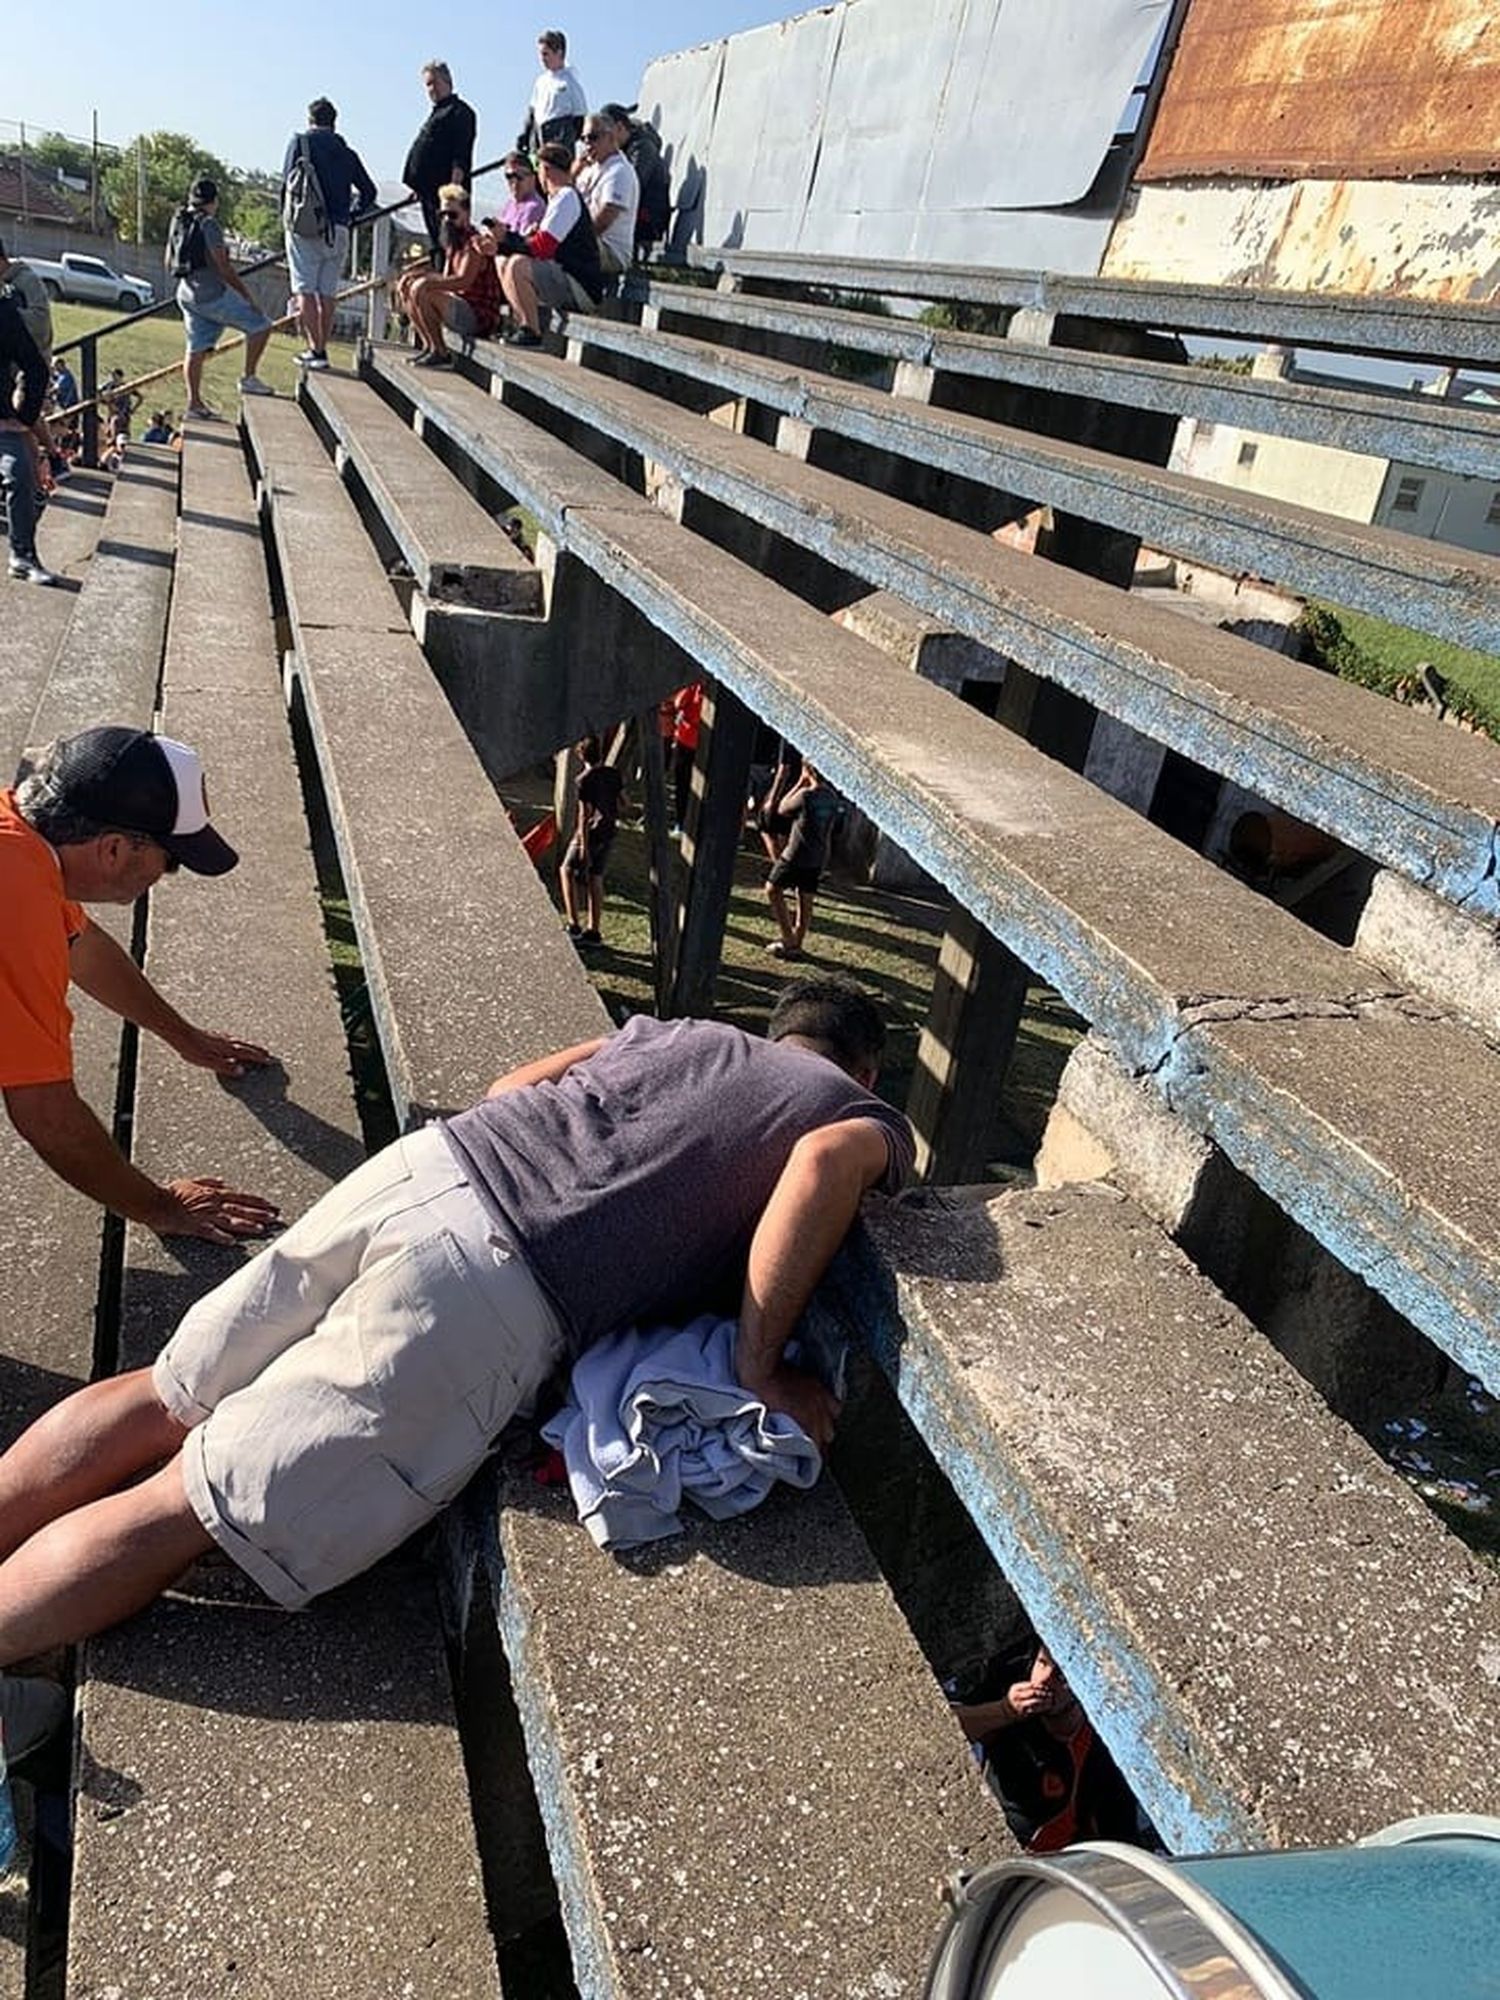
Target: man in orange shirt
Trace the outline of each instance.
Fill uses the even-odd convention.
[[[100,727],[52,743],[0,803],[0,1089],[15,1128],[60,1178],[117,1213],[166,1235],[190,1235],[222,1243],[260,1234],[277,1218],[275,1205],[210,1178],[185,1178],[160,1186],[130,1164],[74,1087],[68,990],[70,982],[133,1024],[157,1034],[189,1062],[231,1078],[272,1059],[264,1048],[196,1028],[168,1005],[113,937],[87,920],[81,902],[130,904],[179,864],[201,875],[223,874],[238,858],[209,824],[201,763],[191,748],[127,727]]]

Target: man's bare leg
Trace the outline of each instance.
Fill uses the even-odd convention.
[[[59,1645],[75,1643],[115,1624],[151,1602],[213,1544],[185,1499],[180,1453],[152,1477],[127,1490],[83,1506],[42,1528],[0,1566],[0,1669]]]
[[[158,1400],[147,1368],[92,1384],[61,1401],[33,1423],[0,1459],[0,1560],[10,1556],[40,1528],[79,1507],[114,1492],[138,1474],[175,1455],[187,1433]]]

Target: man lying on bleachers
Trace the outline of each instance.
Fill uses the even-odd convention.
[[[32,757],[15,788],[0,797],[0,1087],[14,1128],[61,1179],[118,1214],[165,1235],[189,1235],[224,1243],[263,1233],[278,1213],[272,1202],[228,1188],[217,1178],[185,1178],[159,1186],[130,1163],[74,1086],[69,984],[137,1026],[155,1033],[186,1061],[231,1078],[272,1059],[262,1047],[195,1027],[171,1007],[109,933],[87,921],[81,903],[129,905],[179,865],[206,877],[232,870],[239,857],[209,824],[202,767],[194,750],[129,726],[104,726],[56,741]]]
[[[152,1368],[92,1384],[45,1413],[0,1460],[0,1667],[104,1628],[147,1603],[216,1543],[278,1603],[292,1608],[361,1572],[428,1522],[469,1480],[512,1415],[528,1409],[557,1367],[606,1334],[633,1324],[683,1323],[728,1281],[741,1286],[735,1364],[742,1387],[826,1445],[839,1408],[831,1390],[782,1359],[798,1317],[870,1189],[896,1192],[912,1165],[913,1139],[904,1117],[871,1093],[885,1037],[879,1011],[861,991],[838,980],[806,980],[786,986],[763,1041],[721,1023],[636,1017],[615,1035],[562,1050],[498,1079],[478,1106],[404,1137],[356,1170],[288,1231],[187,1312]]]

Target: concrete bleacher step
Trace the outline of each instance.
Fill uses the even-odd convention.
[[[820,1298],[867,1340],[1167,1841],[1176,1851],[1344,1842],[1414,1813],[1497,1809],[1491,1745],[1500,1722],[1500,1573],[1469,1553],[1142,1213],[1117,1190],[1104,1185],[967,1200],[932,1193],[873,1210],[866,1239],[844,1254]]]
[[[776,1493],[745,1521],[714,1525],[698,1520],[686,1535],[629,1557],[608,1558],[592,1545],[566,1500],[512,1488],[503,1494],[497,1600],[581,1991],[590,2000],[677,1996],[903,1994],[918,1990],[937,1916],[940,1881],[1012,1851],[1012,1842],[917,1647],[836,1490],[826,1476],[811,1494]]]
[[[65,634],[102,528],[112,483],[101,475],[78,473],[54,497],[38,530],[39,550],[50,567],[65,580],[61,589],[16,583],[0,568],[0,779],[9,785],[19,751],[30,739],[31,715]]]
[[[453,1993],[499,1996],[433,1585],[427,1574],[397,1563],[296,1616],[273,1609],[226,1563],[205,1562],[153,1609],[89,1643],[81,1661],[81,1758],[67,1988],[74,1998],[302,1994],[309,2000],[447,2000]],[[211,883],[180,874],[152,894],[147,972],[200,1023],[266,1042],[279,1063],[228,1087],[144,1039],[135,1096],[135,1158],[150,1173],[216,1172],[299,1213],[363,1156],[285,708],[261,539],[239,439],[222,428],[193,435],[183,453],[184,508],[162,696],[162,724],[203,752],[216,821],[242,851],[239,869]],[[241,1252],[157,1238],[132,1226],[127,1235],[119,1343],[123,1366],[148,1363],[187,1306],[238,1262]]]
[[[952,264],[693,246],[691,263],[723,272],[732,282],[752,281],[928,300],[953,300],[1142,326],[1352,352],[1487,366],[1494,353],[1493,313],[1486,301],[1437,300],[1387,294],[1260,289],[1234,284],[1164,282]]]
[[[569,323],[569,342],[607,351],[753,399],[802,425],[1139,537],[1153,547],[1360,609],[1482,651],[1500,652],[1500,558],[1458,549],[1391,529],[1349,522],[1333,515],[912,399],[701,341],[582,314]]]
[[[266,494],[295,655],[398,1115],[407,1123],[474,1101],[500,1072],[543,1051],[602,1032],[608,1022],[503,809],[410,632],[354,507],[307,417],[292,404],[264,403],[246,411],[247,433]]]
[[[334,444],[336,463],[353,469],[411,571],[417,587],[433,602],[472,609],[538,614],[542,611],[541,575],[483,509],[464,492],[400,419],[364,383],[327,372],[305,376],[300,395],[319,427]]]
[[[962,332],[925,323],[740,292],[710,291],[698,286],[652,281],[644,304],[660,324],[722,328],[802,342],[815,351],[837,347],[948,375],[1171,414],[1481,477],[1490,472],[1500,456],[1500,422],[1491,412],[1426,396],[1401,397],[1229,374],[1187,365]],[[581,318],[571,325],[575,337],[584,329]]]
[[[502,489],[525,502],[584,566],[596,572],[761,717],[803,747],[827,778],[1117,1047],[1194,1129],[1208,1135],[1287,1212],[1471,1372],[1500,1384],[1500,1221],[1488,1160],[1488,1135],[1500,1110],[1500,1077],[1488,1044],[1299,923],[1089,784],[642,502],[612,505],[595,475],[593,504],[563,507],[544,490],[560,445],[527,429],[468,384],[451,380],[407,388],[431,427],[444,429]]]
[[[1193,626],[1131,593],[999,545],[989,537],[804,463],[682,411],[657,396],[545,356],[480,345],[479,354],[507,395],[517,391],[540,408],[559,410],[639,452],[676,481],[931,614],[950,627],[1070,688],[1122,722],[1238,783],[1481,917],[1500,912],[1500,882],[1493,865],[1500,808],[1500,755],[1492,745],[1230,635]],[[392,370],[378,353],[372,365],[383,378]]]

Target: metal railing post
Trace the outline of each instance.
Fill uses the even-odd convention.
[[[370,230],[371,242],[370,274],[372,278],[383,278],[390,266],[391,224],[389,216],[380,216]],[[367,311],[367,336],[372,341],[382,341],[387,337],[389,313],[389,295],[383,282],[369,293]]]
[[[96,336],[85,336],[80,343],[80,395],[84,403],[82,427],[82,453],[84,465],[92,470],[99,466],[99,413],[96,399],[98,391],[98,357]]]

